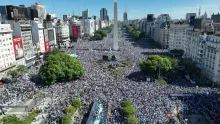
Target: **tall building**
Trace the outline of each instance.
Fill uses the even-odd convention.
[[[18,49],[14,49],[13,45],[12,32],[10,24],[0,24],[0,72],[5,70],[13,66],[15,66],[16,61],[15,57],[15,53],[18,54],[20,53],[18,52],[20,52],[18,48],[20,47],[17,44],[15,48],[16,48]],[[24,50],[20,51],[23,52],[23,51]]]
[[[214,12],[212,16],[211,15],[211,19],[212,19],[214,23],[220,23],[220,14],[219,13],[215,15],[214,16]]]
[[[162,14],[155,20],[154,24],[155,22],[153,29],[153,33],[152,38],[161,45],[161,47],[166,49],[167,47],[168,49],[169,39],[169,30],[171,23],[171,17],[167,14]]]
[[[83,19],[87,19],[89,16],[89,10],[88,9],[84,11],[82,11],[82,17]]]
[[[184,50],[185,43],[186,39],[186,30],[188,26],[187,24],[171,24],[169,35],[169,45],[168,49],[171,50]]]
[[[10,21],[11,26],[12,24],[13,30],[13,37],[21,37],[22,39],[22,44],[24,52],[25,62],[26,60],[26,66],[31,66],[33,63],[35,58],[35,54],[37,54],[37,49],[35,45],[33,44],[32,35],[32,28],[30,20],[20,20],[16,22],[12,21]]]
[[[32,20],[32,29],[33,43],[35,43],[37,48],[37,52],[40,53],[38,52],[44,53],[45,51],[44,35],[43,28],[44,30],[43,24],[40,22],[39,22],[38,18],[34,18],[36,19]]]
[[[108,12],[107,14],[107,9],[106,8],[102,8],[100,11],[100,20],[103,20],[101,21],[106,20],[107,20]]]
[[[35,4],[30,7],[38,12],[38,14],[39,19],[46,19],[46,7],[40,3],[38,2],[39,3],[35,3]]]
[[[127,12],[124,12],[123,17],[123,22],[126,26],[128,23],[128,17]]]
[[[185,20],[186,18],[186,20],[190,20],[191,15],[192,16],[195,16],[195,18],[197,14],[195,13],[187,13],[186,16]]]

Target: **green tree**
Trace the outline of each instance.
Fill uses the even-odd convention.
[[[69,106],[66,110],[66,114],[68,114],[72,115],[76,112],[76,108],[72,106]]]
[[[71,116],[69,115],[65,115],[67,116],[63,116],[61,120],[61,124],[71,124],[72,120],[71,121]]]
[[[120,104],[121,107],[125,107],[133,105],[132,104],[131,100],[125,100],[127,101],[122,101]]]
[[[15,81],[18,75],[19,74],[17,70],[9,70],[7,73],[8,76],[11,76],[12,80]]]
[[[126,117],[127,115],[127,117],[136,113],[135,107],[134,109],[132,105],[129,106],[127,106],[123,108],[123,112]]]
[[[50,53],[47,59],[47,60],[43,66],[42,65],[39,71],[39,75],[42,80],[43,81],[47,84],[49,85],[56,82],[57,81],[66,81],[70,80],[75,79],[83,75],[84,74],[84,70],[82,64],[75,58],[74,58],[67,54],[62,52],[57,52],[53,53],[54,52]]]
[[[127,124],[137,124],[138,122],[138,118],[130,116],[129,115],[127,122]]]
[[[160,77],[161,72],[163,75],[163,73],[168,71],[173,68],[172,65],[171,61],[168,58],[159,56],[160,55],[153,55],[151,56],[150,56],[146,59],[141,62],[140,65],[141,68],[143,72],[145,72],[147,74],[154,74],[152,75],[158,74]]]
[[[0,121],[0,123],[7,124],[24,124],[22,120],[21,120],[17,117],[14,115],[8,115],[10,116],[3,117]]]
[[[24,74],[28,73],[28,68],[27,67],[23,65],[19,65],[18,67],[17,65],[17,70],[20,75],[24,75]]]
[[[168,83],[164,80],[160,80],[159,83],[161,85],[166,85]]]
[[[78,99],[73,99],[72,102],[73,107],[77,108],[76,109],[80,108],[82,104],[80,100]]]

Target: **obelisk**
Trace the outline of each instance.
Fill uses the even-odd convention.
[[[118,21],[117,6],[117,0],[114,0],[114,31],[113,46],[113,50],[119,50],[118,41]]]

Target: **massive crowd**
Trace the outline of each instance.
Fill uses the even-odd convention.
[[[139,119],[139,123],[150,124],[157,122],[164,124],[169,121],[170,116],[181,107],[184,111],[180,112],[184,114],[196,114],[206,112],[216,123],[220,123],[220,106],[218,101],[217,103],[217,97],[219,90],[215,88],[203,87],[189,86],[190,83],[183,77],[175,77],[169,74],[169,78],[173,84],[161,85],[156,81],[147,81],[143,78],[135,77],[131,78],[139,78],[134,81],[126,77],[130,74],[135,73],[140,71],[139,62],[147,57],[144,53],[149,51],[147,44],[145,47],[134,46],[130,39],[125,40],[121,37],[119,44],[121,48],[120,51],[108,51],[109,47],[112,46],[112,38],[108,37],[102,41],[97,41],[74,43],[74,49],[68,52],[74,52],[79,55],[78,59],[81,61],[85,70],[85,74],[81,79],[65,83],[56,84],[48,87],[43,87],[38,90],[44,94],[43,97],[52,98],[49,100],[45,100],[43,104],[47,104],[42,108],[40,108],[42,112],[47,113],[49,117],[53,122],[57,122],[59,117],[64,116],[64,110],[70,105],[72,98],[80,98],[84,104],[83,108],[88,109],[89,104],[96,100],[102,100],[112,105],[113,109],[117,108],[122,100],[129,99],[133,101],[133,104],[137,111],[136,115]],[[125,67],[123,74],[120,76],[115,76],[108,70],[108,66],[122,60],[130,61],[132,65],[128,67]],[[102,57],[103,54],[111,56],[111,55],[115,55],[118,60],[115,62],[98,62]],[[27,90],[22,95],[18,94],[22,92],[17,93],[17,98],[21,99],[31,97],[34,92],[31,88],[31,90]],[[171,94],[192,94],[192,96],[184,97],[171,97]],[[113,115],[111,121],[117,122],[124,120]],[[1,94],[1,98],[8,97],[8,99],[13,99],[7,96],[7,91],[5,94]],[[114,114],[119,115],[121,113],[117,110],[112,113]],[[144,41],[139,41],[138,43],[143,44]],[[7,102],[7,100],[0,99],[4,102]],[[13,90],[12,92],[17,92]],[[96,50],[101,49],[103,50]]]

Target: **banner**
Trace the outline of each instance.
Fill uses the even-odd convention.
[[[46,52],[50,50],[50,42],[45,42],[45,50]]]
[[[13,40],[13,44],[15,56],[16,60],[20,58],[24,57],[24,53],[23,48],[22,39],[19,35],[19,37],[14,37]]]

